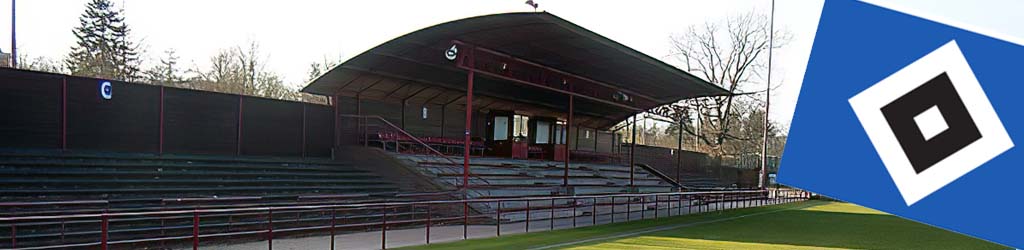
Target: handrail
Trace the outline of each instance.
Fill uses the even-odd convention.
[[[22,216],[10,217],[0,217],[0,222],[32,220],[66,219],[85,218],[131,216],[164,215],[203,213],[218,213],[264,211],[272,210],[276,211],[322,209],[381,207],[391,207],[415,205],[429,205],[475,203],[497,202],[554,200],[573,199],[586,199],[601,198],[655,196],[694,195],[754,194],[765,193],[767,190],[743,190],[739,191],[708,191],[684,192],[638,193],[608,194],[602,195],[541,196],[510,198],[484,198],[429,201],[379,202],[375,203],[343,204],[317,205],[308,205],[268,207],[225,208],[215,209],[193,209],[175,210],[128,212],[98,213],[88,214],[53,215]]]
[[[676,180],[661,172],[661,171],[646,164],[640,163],[636,163],[635,165],[639,166],[648,172],[653,174],[658,177],[669,182],[674,186],[680,188],[691,188],[682,184]]]
[[[455,161],[448,156],[438,151],[415,136],[409,133],[403,129],[386,120],[386,119],[378,115],[363,115],[341,114],[337,115],[341,117],[358,118],[366,119],[371,118],[376,119],[382,122],[392,129],[395,130],[414,141],[420,145],[426,148],[434,154],[446,160],[452,164],[457,165],[463,164]],[[490,184],[491,183],[487,180],[477,175],[471,174],[469,176],[474,178],[486,184]],[[469,183],[463,183],[461,188],[467,189],[470,187]]]
[[[550,229],[555,229],[556,211],[562,214],[557,217],[572,218],[571,228],[576,228],[577,212],[584,204],[579,200],[591,200],[591,225],[598,225],[598,206],[611,207],[611,212],[602,215],[611,215],[611,223],[615,223],[616,216],[621,217],[622,211],[616,212],[615,206],[626,205],[626,221],[631,221],[634,214],[639,212],[641,219],[650,219],[645,213],[651,209],[648,205],[654,203],[654,219],[658,218],[662,209],[667,216],[682,215],[684,206],[687,214],[708,212],[729,209],[787,203],[811,198],[811,194],[801,190],[777,190],[774,196],[766,190],[736,191],[639,193],[501,198],[486,198],[426,201],[384,202],[356,204],[306,205],[279,207],[251,207],[247,208],[205,209],[200,208],[143,212],[109,212],[86,214],[34,216],[0,217],[0,227],[11,227],[11,237],[3,240],[10,240],[10,249],[61,249],[72,247],[99,246],[106,250],[111,245],[137,243],[191,240],[194,249],[198,248],[200,241],[228,236],[253,235],[266,235],[267,249],[273,248],[274,234],[315,230],[329,230],[332,243],[339,228],[381,228],[381,248],[387,249],[387,230],[393,226],[409,227],[421,223],[425,228],[425,243],[430,244],[430,227],[438,223],[445,225],[450,221],[463,226],[463,239],[467,239],[471,220],[488,219],[481,223],[495,223],[497,236],[501,235],[502,213],[525,213],[526,232],[529,232],[531,208],[538,212],[550,213],[550,217],[540,216],[537,220],[548,221]],[[466,205],[496,202],[499,206],[492,214],[452,216],[448,215],[431,216],[431,207],[437,205]],[[380,213],[354,216],[380,219],[363,222],[336,224],[338,219],[355,218],[351,215],[337,216],[338,211],[364,210],[369,209],[383,209]],[[17,228],[25,226],[30,228],[42,225],[37,221],[60,220],[60,232],[30,232],[19,237]],[[127,219],[144,219],[161,220],[160,227],[139,227],[112,229],[109,225],[116,221],[120,223]],[[199,228],[221,227],[226,224],[213,220],[202,226],[201,218],[228,216],[227,229],[203,233]],[[417,212],[388,213],[389,208],[426,208],[426,218],[403,217]],[[318,212],[322,218],[302,218],[298,216],[281,220],[275,224],[274,214],[289,213],[299,213]],[[244,230],[231,230],[231,216],[263,215],[265,219],[238,221],[236,225],[247,225]],[[100,223],[100,230],[90,229],[65,232],[65,226],[71,223]],[[64,242],[64,236],[79,237],[100,234],[100,241],[78,242]],[[281,225],[281,223],[302,223],[321,220],[325,214],[329,214],[330,225],[316,224]],[[527,201],[525,208],[510,207],[502,210],[501,203]],[[165,227],[163,220],[169,219],[182,220],[192,217],[191,223],[177,223]],[[192,228],[191,235],[175,233],[166,235],[164,230],[180,230]],[[555,205],[555,200],[573,200],[569,205]],[[539,207],[530,205],[530,201],[548,203],[552,205]],[[133,234],[147,231],[160,230],[160,235]],[[61,243],[41,241],[59,235]],[[18,239],[33,239],[29,245],[18,245]],[[109,238],[114,233],[121,235],[133,233],[131,237]],[[628,198],[625,203],[617,202],[617,198]],[[629,210],[639,204],[640,210]],[[563,215],[571,209],[572,214]]]
[[[418,137],[414,136],[403,129],[399,127],[388,121],[382,117],[377,115],[360,115],[342,114],[337,115],[342,117],[359,118],[373,118],[381,121],[385,124],[421,145],[423,146],[433,153],[441,157],[454,164],[458,164],[446,155],[434,149],[424,142],[419,139]]]

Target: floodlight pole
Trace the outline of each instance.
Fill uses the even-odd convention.
[[[765,110],[763,132],[763,139],[762,156],[759,177],[758,188],[762,189],[766,188],[767,166],[767,152],[769,132],[769,124],[770,126],[769,115],[770,100],[771,80],[772,51],[773,45],[775,0],[773,0],[772,3],[770,20],[768,58],[768,68],[766,89]]]
[[[18,68],[17,63],[18,57],[16,46],[16,14],[15,16],[16,8],[16,0],[11,0],[11,49],[10,66],[13,68]]]

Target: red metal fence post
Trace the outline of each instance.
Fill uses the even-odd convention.
[[[62,77],[61,96],[61,141],[61,150],[63,151],[67,150],[67,91],[68,87],[67,86],[67,76]]]
[[[102,250],[108,250],[108,235],[108,224],[109,220],[108,219],[108,215],[104,214],[103,214],[101,218],[101,241],[100,245]]]
[[[555,200],[552,198],[550,201],[550,208],[549,206],[550,213],[549,220],[550,226],[549,231],[552,230],[554,230],[555,210]]]
[[[337,209],[333,207],[331,214],[331,218],[330,243],[330,249],[333,250],[335,249],[335,245],[336,227],[336,222],[337,218],[336,215]]]
[[[626,212],[627,218],[626,222],[631,221],[631,214],[632,210],[631,209],[632,199],[633,197],[631,196],[627,196],[627,201],[626,206],[627,210]]]
[[[659,218],[660,204],[660,196],[656,195],[654,196],[655,200],[654,202],[655,212],[655,219],[657,219]]]
[[[272,250],[273,248],[273,236],[274,238],[273,231],[273,220],[272,216],[273,216],[272,208],[268,208],[268,214],[267,212],[268,220],[268,225],[267,223],[268,231],[268,250]]]
[[[496,236],[500,237],[501,235],[501,211],[502,207],[501,204],[501,200],[497,200],[496,219]]]
[[[467,239],[468,237],[468,202],[465,200],[463,200],[464,213],[463,216],[463,239]]]
[[[616,206],[616,198],[617,197],[613,196],[611,198],[611,223],[615,223],[615,218],[616,214],[615,210]]]
[[[159,141],[158,154],[162,155],[164,151],[164,112],[165,108],[164,107],[165,103],[164,98],[165,100],[165,87],[160,85],[159,108]]]
[[[387,249],[386,247],[387,217],[388,216],[387,211],[388,207],[384,206],[382,214],[382,218],[381,229],[382,229],[381,236],[381,249]]]
[[[307,147],[306,149],[307,125],[307,103],[302,103],[302,133],[301,144],[302,142],[301,149],[301,154],[302,158],[305,158],[307,154],[306,153]]]
[[[682,209],[682,205],[683,195],[681,194],[679,194],[677,200],[677,214],[675,215],[682,215],[681,211]]]
[[[432,222],[432,212],[430,204],[427,204],[427,216],[426,221],[425,238],[426,244],[430,244],[430,230]]]
[[[239,95],[238,102],[238,119],[237,126],[236,151],[236,155],[241,155],[242,136],[243,122],[243,107],[244,109],[243,102],[244,96]]]
[[[526,208],[525,213],[526,211],[525,222],[525,232],[529,232],[530,228],[529,226],[530,222],[530,201],[532,200],[527,199],[526,202]]]
[[[572,214],[572,222],[573,228],[576,228],[577,226],[577,220],[576,216],[577,210],[577,199],[575,198],[573,198],[572,209],[573,207]]]
[[[641,220],[646,219],[646,200],[646,196],[641,196]]]

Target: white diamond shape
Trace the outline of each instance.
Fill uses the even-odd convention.
[[[937,106],[933,106],[920,114],[916,115],[913,119],[920,130],[925,140],[929,140],[944,131],[948,129],[948,125]]]
[[[910,206],[1013,147],[1012,141],[974,74],[955,41],[951,41],[854,96],[848,100],[855,113],[906,203]],[[983,137],[919,173],[915,171],[880,110],[883,106],[890,103],[943,72],[947,74]]]

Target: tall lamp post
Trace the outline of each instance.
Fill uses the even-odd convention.
[[[16,0],[11,0],[11,40],[11,56],[10,60],[12,68],[17,68],[17,63],[18,57],[17,59],[16,38],[16,16],[15,18]]]
[[[772,56],[774,28],[774,18],[775,0],[772,1],[770,20],[768,58],[768,68],[766,88],[765,111],[763,133],[763,144],[760,167],[758,187],[762,189],[766,188],[767,166],[767,161],[768,159],[767,154],[769,131],[769,110],[770,104],[771,76]]]

